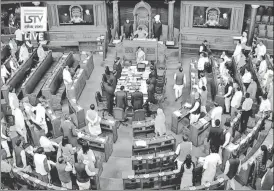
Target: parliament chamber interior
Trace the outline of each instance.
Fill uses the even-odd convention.
[[[139,0],[128,1],[108,0],[51,1],[1,0],[1,186],[3,190],[180,190],[273,190],[273,46],[274,7],[272,1],[223,1]],[[26,14],[42,15],[46,17],[43,24],[45,31],[26,30]]]

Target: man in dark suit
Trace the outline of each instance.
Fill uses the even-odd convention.
[[[220,120],[219,119],[215,120],[215,127],[211,127],[207,140],[207,142],[210,142],[210,148],[214,147],[215,149],[216,147],[217,151],[219,151],[219,147],[223,144],[223,130],[220,126]]]
[[[160,38],[160,37],[162,33],[162,24],[160,20],[160,15],[157,15],[153,18],[155,18],[155,22],[153,24],[153,32],[154,38],[157,38],[159,42]]]
[[[112,85],[111,86],[108,82],[106,75],[103,75],[103,87],[106,93],[107,103],[107,107],[109,115],[112,115],[113,109],[114,99],[114,95],[115,89]]]
[[[154,83],[153,85],[149,79],[146,81],[146,82],[148,86],[147,90],[148,94],[148,102],[155,104],[155,95],[154,97],[155,92],[155,88]]]
[[[117,80],[113,72],[110,72],[109,78],[108,81],[109,86],[110,85],[115,89],[117,84]]]
[[[127,94],[124,90],[124,86],[121,86],[120,89],[121,90],[115,93],[115,97],[116,107],[121,108],[124,110],[126,109],[127,105]]]
[[[123,28],[124,30],[125,38],[127,39],[131,37],[133,32],[133,27],[128,18],[127,18],[125,23],[124,24]]]
[[[153,71],[149,74],[149,77],[150,83],[154,85],[154,89],[155,87],[157,82],[156,77],[156,73],[157,72]]]
[[[134,110],[141,109],[143,108],[143,93],[141,92],[137,89],[133,94],[132,92],[131,99],[131,103],[133,107]]]
[[[116,77],[116,79],[119,79],[121,77],[122,69],[120,58],[119,57],[114,61],[113,68],[113,72],[115,70],[117,72]]]

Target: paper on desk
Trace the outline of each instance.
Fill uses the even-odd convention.
[[[203,125],[207,123],[208,121],[203,118],[202,118],[199,120]]]
[[[135,145],[138,147],[146,147],[147,145],[146,141],[142,140],[139,140],[135,142]]]
[[[80,132],[78,132],[77,136],[80,138],[84,137],[84,134]]]
[[[114,121],[110,119],[107,121],[112,124],[114,124]]]
[[[141,62],[147,65],[148,63],[148,61],[143,61]]]
[[[185,107],[190,108],[191,106],[191,104],[187,102],[184,104]]]
[[[177,117],[181,116],[181,112],[178,110],[173,112]]]

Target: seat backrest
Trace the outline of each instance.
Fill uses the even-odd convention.
[[[266,30],[259,30],[259,34],[258,37],[261,38],[265,38],[266,36]]]
[[[266,25],[267,31],[273,31],[273,25]]]
[[[263,17],[262,15],[262,23],[267,24],[269,21],[269,16],[268,15],[264,15]]]
[[[256,15],[256,22],[261,22],[261,15]]]
[[[272,39],[273,41],[273,30],[271,31],[267,31],[267,37],[268,39]]]
[[[259,30],[265,30],[266,29],[266,25],[264,24],[259,24],[258,26]]]
[[[119,121],[123,121],[125,118],[125,113],[123,109],[121,108],[116,107],[114,108],[113,109],[113,115],[114,119],[118,120]]]
[[[269,22],[271,22],[269,23],[273,25],[274,21],[274,16],[270,16]]]
[[[98,90],[95,94],[95,97],[97,105],[98,106],[101,101],[102,103],[102,99],[101,94]]]
[[[144,109],[140,109],[135,111],[134,112],[133,116],[132,121],[141,121],[145,120],[145,110]]]

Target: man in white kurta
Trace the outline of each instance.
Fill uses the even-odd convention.
[[[14,123],[15,122],[14,126],[12,126],[10,127],[11,135],[12,138],[16,137],[16,134],[13,133],[16,133],[23,137],[25,142],[27,143],[28,142],[27,139],[27,132],[25,124],[24,116],[22,111],[21,111],[19,107],[18,107],[12,110],[12,114],[15,118],[15,119]]]
[[[67,65],[63,70],[63,78],[66,89],[66,94],[68,97],[68,91],[71,87],[72,83],[72,78],[71,74],[69,70],[69,68]]]
[[[37,50],[37,54],[39,59],[39,62],[43,61],[45,59],[46,55],[47,55],[42,46],[42,44],[39,44],[39,46]]]
[[[235,50],[233,54],[233,56],[235,59],[236,63],[238,63],[239,62],[241,57],[242,47],[240,40],[236,42],[238,43],[237,44]]]
[[[137,64],[142,62],[145,61],[145,54],[143,50],[142,51],[141,47],[138,47],[138,49],[136,53],[136,58]]]
[[[264,56],[266,53],[266,47],[261,40],[257,46],[257,58],[260,59],[261,59],[261,56]]]
[[[29,57],[29,53],[25,43],[21,46],[19,53],[19,62],[23,63],[27,61]]]
[[[40,104],[42,103],[38,103],[38,105],[37,106],[32,108],[33,113],[35,110],[36,112],[36,116],[34,122],[42,128],[45,132],[46,135],[48,132],[48,128],[46,122],[46,112],[45,108]]]
[[[97,136],[102,133],[101,129],[100,124],[101,119],[97,112],[93,109],[95,109],[94,103],[93,105],[92,103],[89,110],[87,110],[86,115],[86,119],[88,122],[88,129],[90,134],[93,135]]]
[[[220,156],[218,153],[213,153],[213,152],[209,155],[205,157],[205,161],[203,167],[204,171],[202,176],[201,185],[203,185],[208,182],[210,183],[213,182],[216,174],[217,165],[223,164]]]

